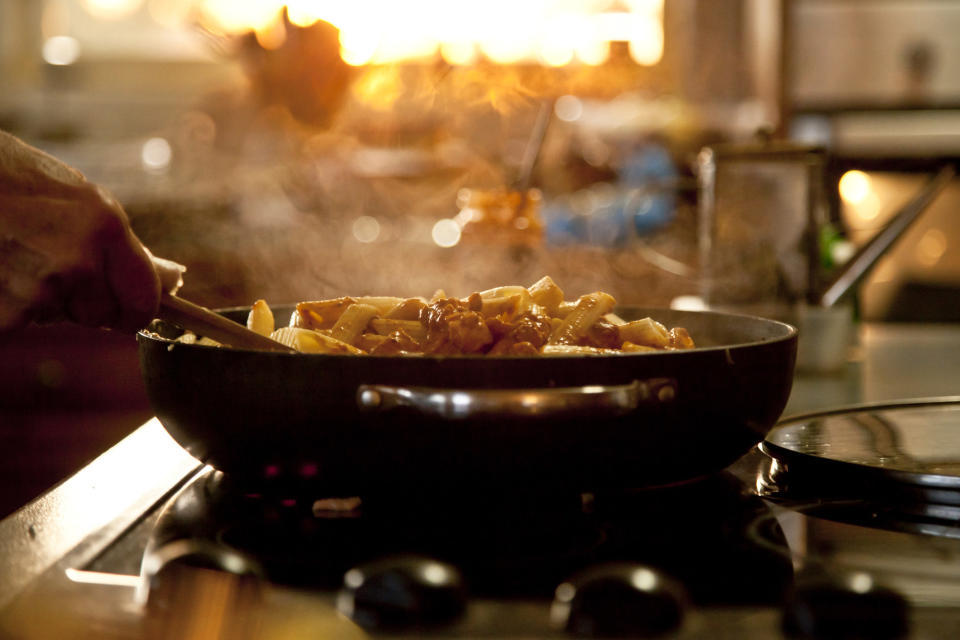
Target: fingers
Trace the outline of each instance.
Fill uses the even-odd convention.
[[[133,332],[145,326],[155,317],[159,304],[161,288],[173,291],[180,285],[183,267],[169,261],[154,258],[135,236],[123,209],[107,191],[86,181],[81,173],[47,154],[0,131],[0,331],[15,328],[34,320],[64,317],[84,325],[111,327]]]
[[[123,315],[118,302],[102,277],[92,276],[77,281],[67,300],[65,307],[66,316],[69,320],[85,326],[96,327],[112,327],[117,326]]]
[[[87,182],[80,172],[42,151],[0,130],[0,192],[42,195],[59,195],[70,193],[71,189],[84,186]]]
[[[147,250],[160,278],[162,291],[172,294],[175,294],[183,285],[183,275],[186,270],[185,266],[171,260],[154,256]]]
[[[109,326],[120,330],[133,332],[143,328],[156,317],[159,306],[161,291],[174,292],[182,285],[182,276],[186,267],[170,260],[155,257],[137,238],[130,227],[125,213],[117,201],[106,190],[98,189],[103,205],[108,207],[124,222],[123,233],[110,237],[113,241],[106,245],[104,268],[107,282],[117,304],[118,314]]]
[[[111,326],[120,330],[132,332],[145,327],[156,315],[159,306],[161,286],[161,280],[146,249],[136,238],[132,232],[128,232],[120,242],[115,243],[108,247],[105,256],[105,281],[118,304],[119,314]]]
[[[181,281],[183,267],[167,260],[155,259],[133,234],[124,211],[108,193],[90,186],[77,198],[27,197],[0,194],[0,332],[18,328],[30,322],[65,318],[83,325],[114,328],[130,332],[143,328],[156,316],[162,284],[166,290],[175,290]]]
[[[34,249],[11,236],[0,234],[0,332],[18,328],[42,317],[53,318],[62,314],[55,289],[56,281],[51,277],[50,258],[42,252]]]

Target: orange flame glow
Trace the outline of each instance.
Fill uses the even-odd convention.
[[[352,0],[348,2],[309,0],[201,0],[201,19],[204,25],[216,32],[231,34],[254,31],[268,43],[275,42],[285,7],[290,23],[303,28],[323,19],[341,30],[341,58],[351,65],[383,64],[441,57],[451,65],[473,64],[481,56],[497,64],[538,62],[546,66],[562,66],[576,62],[588,65],[602,64],[609,54],[609,42],[627,42],[634,61],[642,65],[657,65],[663,54],[663,0],[632,0],[616,3],[593,0],[487,0],[481,3],[450,0]]]

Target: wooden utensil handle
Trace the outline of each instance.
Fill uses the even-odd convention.
[[[227,346],[236,348],[296,353],[295,350],[267,337],[250,330],[244,326],[208,309],[168,293],[163,293],[160,308],[160,318],[173,323],[198,335],[207,337]]]

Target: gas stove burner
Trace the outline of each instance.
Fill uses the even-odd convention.
[[[804,505],[804,509],[832,519],[897,530],[960,538],[960,446],[956,437],[960,424],[960,398],[941,398],[908,403],[863,405],[840,410],[799,416],[775,427],[759,448],[767,456],[758,475],[758,491],[766,497],[787,504]]]
[[[373,495],[327,498],[313,486],[293,492],[280,486],[255,490],[208,467],[186,485],[163,509],[151,534],[143,562],[154,574],[162,572],[161,561],[170,547],[189,541],[191,549],[211,551],[209,562],[191,556],[191,563],[206,567],[227,566],[219,559],[238,557],[261,573],[268,582],[332,594],[341,593],[350,576],[370,576],[390,558],[414,558],[455,571],[471,598],[554,600],[556,589],[577,576],[592,575],[591,568],[615,566],[642,567],[682,586],[693,604],[776,603],[793,579],[788,557],[751,543],[745,530],[768,507],[729,472],[668,487],[580,494],[565,492],[439,492],[433,495]],[[389,575],[416,577],[420,574],[408,564],[387,567]],[[369,585],[355,592],[352,606],[368,607],[369,589],[380,590]],[[413,580],[410,588],[419,593],[433,591]],[[397,614],[419,621],[419,611]],[[318,503],[337,506],[331,510],[315,508]],[[646,592],[637,597],[657,599]],[[367,611],[364,619],[377,619]]]

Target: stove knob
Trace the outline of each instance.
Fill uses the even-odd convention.
[[[433,626],[453,621],[465,612],[467,597],[465,583],[459,570],[448,564],[425,557],[404,555],[385,558],[350,569],[344,576],[343,587],[337,598],[337,609],[365,628],[389,629]]]
[[[789,637],[804,638],[870,638],[887,639],[907,637],[909,610],[905,598],[891,589],[878,585],[868,573],[854,572],[840,577],[821,577],[798,583],[786,601],[782,620],[783,630]]]
[[[141,588],[137,595],[146,608],[145,626],[146,638],[184,638],[195,634],[197,629],[210,629],[213,623],[216,629],[210,637],[235,638],[249,637],[248,630],[258,626],[263,612],[264,581],[262,571],[252,560],[231,550],[207,541],[182,539],[169,543],[146,553],[142,567]]]
[[[618,563],[593,566],[557,587],[551,613],[552,624],[573,634],[584,636],[617,636],[650,637],[676,630],[682,624],[688,599],[685,589],[678,582],[656,569],[642,565],[629,563]]]

